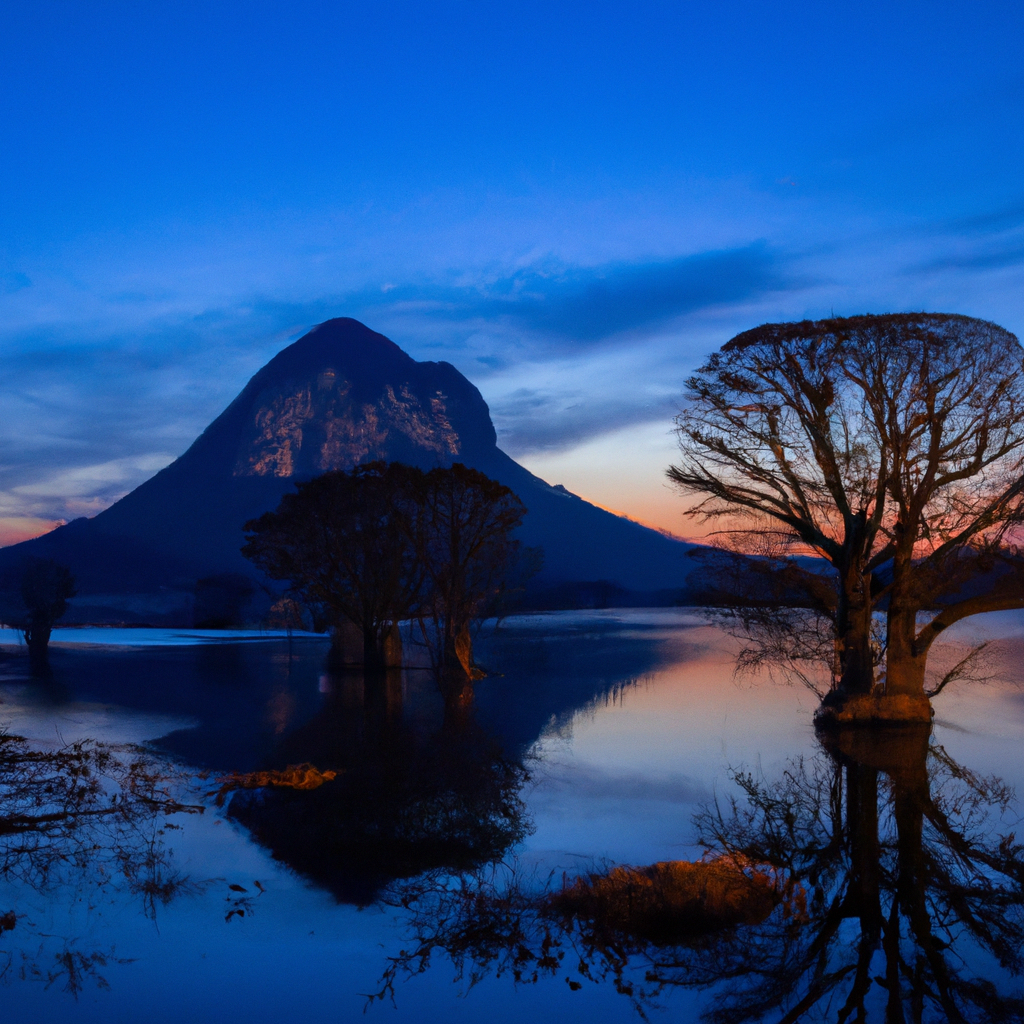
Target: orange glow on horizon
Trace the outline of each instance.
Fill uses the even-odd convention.
[[[20,543],[48,533],[66,523],[63,519],[53,520],[21,516],[12,516],[4,517],[0,516],[0,548]]]

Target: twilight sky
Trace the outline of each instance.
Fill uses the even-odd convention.
[[[733,334],[764,321],[917,309],[967,313],[1024,332],[1024,4],[995,2],[615,3],[376,3],[239,2],[4,2],[0,15],[0,545],[103,508],[178,455],[272,355],[315,323],[338,314],[358,317],[420,359],[448,359],[479,386],[491,407],[502,448],[551,482],[684,536],[697,534],[661,475],[673,456],[672,419],[687,373]]]

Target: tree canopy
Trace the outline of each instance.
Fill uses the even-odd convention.
[[[67,567],[51,559],[41,558],[29,558],[15,567],[0,596],[0,618],[23,633],[29,652],[33,672],[44,674],[48,671],[48,646],[53,627],[66,614],[69,599],[76,594],[75,580]]]
[[[274,579],[289,581],[291,593],[314,611],[314,616],[335,627],[352,622],[364,633],[364,663],[371,668],[385,667],[385,645],[401,620],[415,619],[444,689],[460,693],[474,676],[470,624],[497,609],[500,597],[520,580],[524,566],[537,564],[536,552],[524,560],[521,545],[514,535],[527,511],[512,490],[461,463],[427,472],[403,464],[377,462],[298,483],[296,492],[285,496],[277,509],[245,525],[249,535],[243,553]]]
[[[247,542],[241,551],[273,579],[289,581],[292,593],[314,612],[314,619],[334,627],[351,621],[363,633],[365,665],[374,669],[385,666],[385,643],[394,624],[411,616],[421,603],[424,576],[413,545],[410,525],[422,472],[406,465],[375,462],[348,471],[333,471],[296,485],[296,492],[285,495],[276,510],[246,524]]]
[[[456,690],[473,677],[471,624],[498,610],[498,599],[515,581],[521,567],[522,546],[514,535],[527,511],[518,497],[508,488],[478,471],[456,463],[449,469],[436,467],[422,478],[413,529],[414,547],[425,578],[424,598],[418,610],[419,623],[439,677]],[[525,571],[536,571],[538,553],[532,550]]]
[[[680,459],[667,476],[697,502],[688,511],[691,516],[722,521],[735,549],[753,550],[770,535],[787,564],[790,582],[801,580],[809,604],[832,621],[835,645],[835,692],[825,706],[859,706],[866,716],[928,717],[925,670],[931,643],[949,625],[977,612],[1024,605],[1012,529],[1024,519],[1024,353],[1015,336],[992,323],[957,315],[915,313],[765,325],[734,337],[689,379],[686,405],[677,419]],[[832,569],[828,588],[822,589],[820,574],[800,568],[793,555],[818,554]],[[887,626],[879,650],[872,650],[872,616],[884,608]],[[927,608],[933,612],[922,625],[918,615]]]

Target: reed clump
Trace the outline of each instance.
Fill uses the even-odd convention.
[[[665,861],[642,867],[619,866],[608,872],[575,879],[550,898],[549,907],[554,913],[583,922],[592,927],[660,945],[684,943],[735,926],[757,924],[765,920],[782,901],[800,903],[802,895],[789,893],[775,868],[731,855],[699,861]]]

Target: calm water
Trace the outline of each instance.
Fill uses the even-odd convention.
[[[445,714],[425,673],[412,670],[367,695],[359,678],[325,674],[326,645],[319,638],[200,637],[151,631],[61,631],[55,639],[52,681],[27,681],[15,646],[0,664],[0,723],[29,741],[18,760],[22,789],[3,794],[23,814],[31,785],[50,785],[65,820],[36,831],[0,833],[9,874],[0,885],[0,916],[15,911],[0,936],[1,1001],[11,1021],[460,1021],[637,1020],[637,1001],[653,1020],[689,1021],[716,1007],[736,1020],[783,1019],[780,1001],[803,1019],[837,1020],[859,1000],[868,1019],[885,1020],[887,964],[937,991],[933,1020],[965,1004],[966,1020],[983,1019],[981,1006],[1013,994],[1013,951],[971,938],[970,922],[992,936],[1016,920],[1020,907],[1016,848],[992,838],[1015,827],[1018,805],[987,776],[1019,789],[1024,784],[1021,622],[1015,615],[989,616],[973,630],[998,639],[989,659],[989,682],[939,697],[926,778],[912,738],[871,766],[857,750],[823,751],[810,724],[815,698],[802,688],[733,675],[735,642],[690,613],[660,610],[553,614],[511,619],[479,648],[479,659],[497,674],[478,684],[476,708],[461,717]],[[749,828],[779,827],[776,846],[792,869],[806,912],[782,903],[768,920],[739,927],[711,944],[634,950],[619,979],[634,997],[578,974],[587,942],[563,935],[565,958],[533,984],[514,984],[494,902],[476,902],[485,933],[458,979],[460,919],[436,926],[455,878],[486,897],[514,878],[535,889],[573,873],[702,856],[716,804],[725,842],[748,848],[729,809],[735,796]],[[206,811],[153,817],[145,778],[119,776],[136,801],[117,822],[77,815],[64,761],[39,769],[30,751],[50,752],[83,739],[146,745],[172,779],[173,795]],[[303,763],[337,769],[337,779],[313,791],[236,789],[215,797],[225,775]],[[907,910],[907,954],[886,960],[885,928],[864,940],[866,878],[875,894],[898,893]],[[849,812],[847,847],[817,833],[825,808],[866,806],[864,794],[877,794],[878,820]],[[393,959],[427,941],[431,962],[399,961],[393,998],[367,1005]],[[779,984],[790,966],[828,948],[832,967]],[[646,1003],[638,992],[652,963],[667,986]],[[746,796],[733,778],[738,769],[752,773]],[[831,990],[799,1007],[824,977]],[[527,905],[525,944],[539,937]],[[994,985],[968,1004],[977,977]],[[599,951],[590,957],[591,974],[608,965]],[[858,976],[869,991],[849,997]]]

